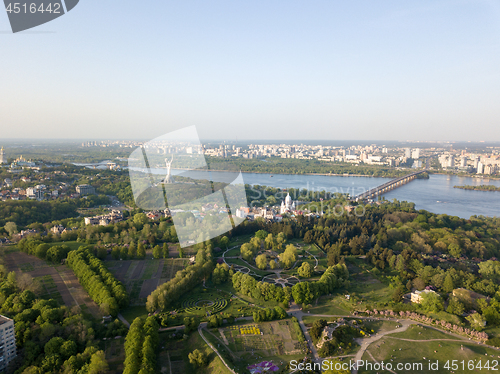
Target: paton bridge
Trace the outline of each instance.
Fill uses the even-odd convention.
[[[418,175],[427,172],[427,168],[419,171],[409,174],[405,176],[394,179],[379,186],[371,189],[365,192],[360,194],[353,197],[352,200],[357,201],[368,199],[373,199],[382,194],[389,191],[401,186],[417,178]]]

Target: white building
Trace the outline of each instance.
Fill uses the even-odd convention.
[[[418,159],[420,156],[420,150],[421,149],[417,148],[413,150],[411,158],[416,159]]]
[[[484,165],[483,163],[479,161],[477,165],[477,173],[479,174],[483,174],[484,172]]]
[[[15,336],[14,321],[11,319],[4,316],[0,315],[0,372],[4,371],[7,366],[16,356],[16,349]]]
[[[295,210],[295,204],[292,200],[292,199],[288,192],[284,202],[283,200],[281,204],[280,214],[290,213],[291,212]]]

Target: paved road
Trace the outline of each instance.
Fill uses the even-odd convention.
[[[128,328],[130,328],[130,324],[121,314],[120,312],[118,315],[119,320],[123,322],[127,327]]]

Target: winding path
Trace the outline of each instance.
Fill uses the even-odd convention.
[[[230,368],[223,358],[219,352],[205,337],[202,330],[207,324],[208,323],[203,323],[198,326],[198,331],[200,335],[207,345],[218,355],[222,362],[231,373],[236,374],[238,374],[231,368]]]

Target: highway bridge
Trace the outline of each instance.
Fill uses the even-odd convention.
[[[352,200],[357,201],[368,199],[374,199],[380,195],[403,185],[417,178],[417,174],[418,175],[427,171],[427,168],[422,170],[409,174],[405,176],[394,179],[379,186],[371,189],[367,191],[356,196],[352,197]]]

